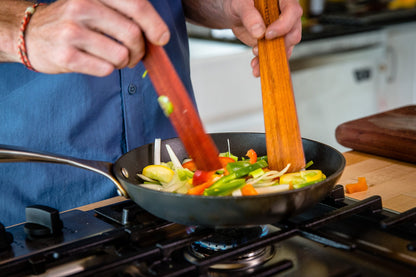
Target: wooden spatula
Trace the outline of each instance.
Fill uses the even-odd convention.
[[[284,37],[271,40],[262,39],[258,40],[260,72],[265,126],[266,142],[269,167],[273,169],[280,170],[290,163],[291,165],[289,171],[297,171],[305,166],[305,160],[296,109],[289,67],[284,42]],[[255,5],[262,15],[267,26],[279,18],[279,6],[277,0],[255,0]]]
[[[146,54],[143,61],[155,90],[159,96],[164,96],[166,108],[165,113],[169,118],[189,155],[195,162],[198,169],[208,171],[220,169],[222,167],[218,156],[219,153],[210,136],[205,133],[202,123],[196,110],[183,84],[163,47],[154,45],[146,41]]]

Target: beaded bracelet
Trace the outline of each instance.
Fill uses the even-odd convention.
[[[37,7],[41,4],[37,3],[33,4],[35,5],[29,7],[26,9],[24,17],[21,23],[19,31],[18,48],[18,53],[21,60],[24,65],[29,69],[33,71],[35,71],[35,70],[30,63],[28,58],[25,40],[25,32],[27,28],[29,22],[32,16],[35,12]]]

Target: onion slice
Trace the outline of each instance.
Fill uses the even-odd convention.
[[[177,168],[183,168],[181,163],[177,157],[173,150],[170,146],[171,145],[166,144],[166,148],[170,158],[172,162],[174,167]]]
[[[290,185],[288,184],[280,184],[282,185],[277,185],[265,187],[256,187],[256,191],[260,194],[273,193],[285,191],[290,190]]]
[[[154,164],[156,165],[160,165],[161,161],[161,140],[160,138],[156,138],[154,144]]]

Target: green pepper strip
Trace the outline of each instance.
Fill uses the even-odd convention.
[[[308,186],[322,181],[326,179],[326,177],[323,177],[322,179],[309,182],[300,183],[296,184],[293,185],[293,188],[296,189],[302,188]]]
[[[204,195],[207,196],[224,195],[228,195],[225,193],[231,193],[231,191],[239,187],[232,181],[242,177],[247,176],[251,172],[259,168],[264,168],[268,166],[267,162],[264,160],[260,160],[260,161],[245,167],[239,169],[228,175],[221,178],[217,181],[211,186],[204,191]],[[240,180],[244,180],[244,184],[245,182],[244,178]],[[236,183],[240,184],[240,181]]]
[[[219,189],[213,194],[211,195],[216,196],[226,196],[231,195],[233,191],[242,187],[245,185],[246,181],[244,178],[237,178],[239,179],[234,179],[230,181],[225,185],[227,186],[220,189]]]
[[[227,171],[230,173],[234,172],[242,168],[244,168],[252,164],[247,160],[244,161],[239,161],[232,163],[228,163],[226,166]]]
[[[261,160],[265,160],[267,162],[268,161],[267,156],[268,155],[264,156],[257,157],[257,161]]]

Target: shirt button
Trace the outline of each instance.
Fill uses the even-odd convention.
[[[137,89],[136,85],[132,84],[129,84],[128,89],[128,93],[132,95],[132,94],[136,93]]]

